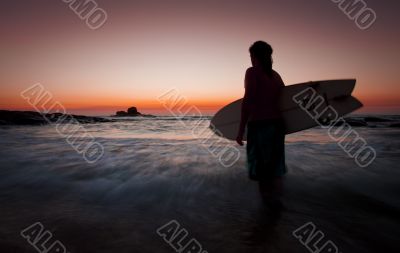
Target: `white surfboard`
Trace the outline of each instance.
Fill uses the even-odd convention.
[[[347,80],[333,80],[310,82],[286,86],[284,88],[280,100],[280,109],[284,118],[286,134],[297,132],[317,126],[319,124],[315,119],[314,111],[321,112],[323,111],[330,112],[327,107],[334,110],[337,114],[340,117],[352,112],[362,107],[362,103],[355,98],[351,96],[355,86],[356,79],[349,79]],[[238,132],[240,122],[242,98],[227,105],[217,112],[211,121],[210,127],[217,135],[231,140],[235,140]],[[313,99],[313,104],[306,100],[309,94],[312,94],[313,90],[315,93]],[[307,110],[301,107],[307,107]],[[246,139],[246,133],[243,138]],[[328,119],[319,119],[322,120],[330,120]]]

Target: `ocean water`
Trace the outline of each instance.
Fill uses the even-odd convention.
[[[316,128],[290,135],[286,139],[286,159],[289,172],[285,179],[283,201],[285,208],[280,218],[272,217],[260,199],[257,183],[247,179],[245,148],[213,135],[208,129],[209,119],[187,118],[180,120],[170,117],[151,118],[126,118],[108,123],[85,124],[78,134],[90,133],[104,148],[104,155],[96,163],[88,164],[56,130],[55,125],[39,126],[0,126],[0,252],[35,252],[34,248],[20,235],[21,230],[36,222],[41,222],[45,228],[71,252],[176,252],[155,231],[173,219],[189,232],[185,240],[195,238],[206,252],[310,252],[292,235],[293,231],[310,221],[324,234],[324,240],[332,240],[341,252],[400,252],[400,247],[397,241],[400,231],[400,128],[389,127],[389,123],[375,122],[366,127],[353,128],[378,154],[373,163],[365,168],[360,168],[328,135],[326,129]],[[231,167],[224,167],[218,158],[211,153],[206,143],[213,143],[213,148],[234,147],[239,150],[240,157]],[[400,117],[385,117],[394,121]]]

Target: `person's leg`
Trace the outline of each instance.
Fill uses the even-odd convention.
[[[259,183],[259,188],[260,194],[264,201],[265,200],[269,200],[267,199],[271,198],[273,186],[273,182],[269,180],[260,180]]]
[[[257,167],[258,165],[259,167],[258,161],[258,155],[256,133],[256,129],[252,128],[253,127],[248,127],[247,140],[246,150],[247,156],[247,165],[248,175],[251,180],[258,180]]]
[[[259,188],[260,194],[264,201],[268,202],[269,203],[274,200],[281,195],[279,195],[279,190],[280,182],[275,179],[264,179],[259,181]]]
[[[282,196],[283,192],[283,177],[277,177],[274,179],[273,186],[273,191],[275,196],[280,197]]]
[[[272,193],[274,204],[280,208],[283,206],[280,199],[283,193],[283,180],[286,173],[285,156],[284,144],[285,140],[285,135],[282,123],[277,123],[279,124],[274,125],[274,131],[272,145],[272,155],[273,159],[271,161],[273,164],[272,169],[273,167],[273,175],[270,176],[273,178],[272,189]]]
[[[270,124],[263,126],[259,134],[257,141],[259,151],[258,164],[257,169],[259,177],[259,190],[264,202],[269,206],[274,208],[281,206],[280,197],[282,193],[282,189],[283,181],[281,176],[281,169],[283,152],[284,133],[274,124]]]
[[[270,180],[267,180],[259,181],[259,188],[260,192],[263,202],[268,208],[272,213],[275,216],[280,216],[280,214],[283,209],[283,205],[281,201],[281,196],[283,192],[283,178],[279,177],[277,177]]]
[[[259,155],[258,159],[259,163],[258,171],[259,177],[259,187],[261,195],[265,201],[266,200],[270,199],[273,194],[274,182],[273,178],[274,173],[273,168],[271,161],[273,160],[273,150],[271,145],[273,142],[273,128],[269,125],[264,125],[259,135],[258,142]]]

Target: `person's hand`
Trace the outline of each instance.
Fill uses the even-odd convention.
[[[236,142],[241,146],[245,145],[243,143],[243,139],[242,135],[238,135],[236,138]]]

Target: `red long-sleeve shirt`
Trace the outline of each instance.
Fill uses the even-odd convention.
[[[256,66],[247,69],[245,77],[245,92],[242,105],[242,113],[239,134],[243,134],[247,122],[252,121],[268,119],[276,119],[281,118],[279,107],[279,99],[281,90],[285,86],[279,74],[275,71],[273,71],[272,77],[269,77],[261,67]]]

